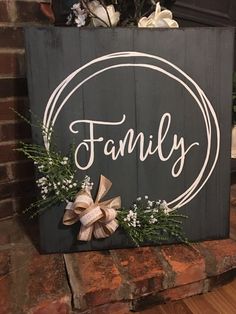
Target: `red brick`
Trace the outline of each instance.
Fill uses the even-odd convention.
[[[28,109],[29,108],[28,104],[28,100],[25,98],[3,98],[1,99],[0,100],[0,121],[13,120],[18,120],[22,121],[22,119],[11,109],[13,109],[25,117],[28,117],[29,114]]]
[[[19,181],[9,182],[8,184],[2,183],[0,185],[0,199],[8,198],[13,197],[13,198],[19,196],[26,195],[28,194],[29,195],[34,192],[35,188],[35,182],[31,180],[26,180],[28,181]]]
[[[181,299],[206,292],[205,289],[204,279],[202,281],[191,283],[177,287],[161,291],[162,292],[158,293],[158,297],[162,299],[162,303],[169,301],[172,301]]]
[[[0,48],[23,48],[24,46],[23,32],[22,28],[18,27],[0,27],[0,39],[1,37],[0,44]]]
[[[36,189],[32,191],[31,195],[23,195],[20,197],[15,198],[13,199],[14,207],[14,213],[21,214],[23,214],[21,213],[31,205],[29,204],[31,204],[36,201]]]
[[[24,55],[23,51],[18,51],[10,50],[7,52],[0,52],[0,74],[1,76],[16,77],[14,76],[20,77],[25,76],[25,70]]]
[[[205,269],[205,261],[199,252],[193,246],[179,245],[168,245],[170,246],[165,246],[161,248],[161,252],[172,268],[175,274],[175,281],[174,286],[184,285],[190,283],[201,280],[206,278]]]
[[[42,23],[49,23],[49,18],[45,15],[43,13],[41,9],[40,3],[35,1],[29,2],[31,1],[23,1],[17,0],[16,3],[17,17],[16,22],[22,22],[27,23],[31,22]]]
[[[8,169],[9,175],[9,179],[12,180],[35,179],[34,178],[35,173],[34,169],[34,165],[32,161],[29,160],[25,161],[21,161],[13,163],[9,163],[8,165],[9,171]]]
[[[59,300],[43,302],[44,303],[40,305],[33,309],[31,309],[31,313],[34,314],[69,314],[71,313],[70,298],[68,297],[64,297],[60,299]]]
[[[27,96],[28,92],[27,91],[27,83],[25,78],[0,78],[0,98],[13,97],[22,97]]]
[[[236,209],[231,206],[230,215],[230,238],[236,240],[236,231],[235,233],[236,229]]]
[[[71,313],[71,296],[67,281],[65,267],[62,255],[40,255],[28,240],[24,238],[17,242],[11,241],[8,249],[0,252],[0,313],[12,314],[19,313],[44,314],[48,313],[53,314],[67,314]],[[14,225],[10,226],[8,222],[8,234],[11,233],[11,240],[14,240],[12,233],[19,233],[18,225]],[[5,228],[7,225],[4,221],[1,225]]]
[[[0,278],[8,273],[9,273],[10,263],[10,261],[9,250],[3,250],[5,251],[0,251]]]
[[[14,214],[14,204],[12,199],[4,199],[0,201],[0,219],[6,218],[8,217],[12,217]],[[0,242],[1,244],[1,240],[0,238]]]
[[[25,288],[25,300],[27,300],[22,308],[26,313],[31,312],[35,314],[57,313],[56,310],[58,310],[58,313],[65,314],[69,313],[69,306],[71,302],[70,298],[71,298],[69,286],[68,287],[66,276],[65,267],[62,255],[40,255],[34,251],[31,256],[29,253],[28,268],[24,271],[28,274],[28,282]]]
[[[7,1],[0,1],[0,20],[1,24],[3,22],[11,22],[11,18],[9,13],[9,9],[10,9],[8,4],[10,3]]]
[[[15,149],[20,147],[20,144],[16,142],[12,142],[8,143],[0,143],[0,153],[1,151],[0,158],[0,163],[10,162],[11,161],[26,160],[26,158],[23,153],[15,150]]]
[[[33,230],[37,230],[37,226],[34,221],[30,221],[30,223],[23,228],[22,224],[19,223],[16,218],[11,219],[5,220],[0,222],[0,246],[8,247],[11,246],[14,248],[19,246],[21,247],[25,246],[26,247],[32,246],[31,241],[30,237],[29,239],[29,233],[31,237],[31,235]],[[27,235],[25,231],[25,230],[27,230]]]
[[[10,141],[14,140],[30,138],[31,136],[31,129],[29,125],[25,122],[17,122],[11,121],[13,122],[9,122],[3,123],[5,122],[0,123],[0,141],[4,142],[5,141]]]
[[[206,241],[202,242],[200,246],[201,246],[207,251],[204,253],[212,256],[206,260],[207,266],[206,264],[207,274],[208,276],[212,276],[220,274],[230,270],[236,267],[236,241],[229,239],[225,239],[227,240],[222,240]]]
[[[11,296],[9,292],[11,287],[11,279],[7,276],[3,277],[0,277],[0,308],[1,314],[13,314],[13,312],[11,310]]]
[[[11,273],[15,275],[16,269],[14,264],[12,260],[11,253],[15,252],[10,249],[6,249],[8,250],[1,251],[0,254],[0,313],[3,314],[11,314],[16,313],[14,306],[15,300],[13,300],[12,295],[14,283],[13,285],[13,276],[11,276]],[[18,266],[20,267],[22,266],[19,260],[18,262]]]
[[[9,180],[8,173],[8,169],[6,165],[0,165],[0,182],[6,181]]]
[[[126,297],[132,298],[141,295],[155,291],[161,291],[164,278],[164,271],[161,262],[157,256],[155,248],[149,247],[142,247],[144,248],[126,249],[121,249],[113,251],[112,253],[117,263],[122,268],[122,273],[130,287],[130,295]]]
[[[84,253],[68,254],[65,257],[70,283],[73,291],[75,308],[80,309],[85,309],[87,304],[92,307],[116,301],[119,299],[118,295],[121,288],[122,280],[119,272],[111,257],[108,253],[100,252],[82,252]]]

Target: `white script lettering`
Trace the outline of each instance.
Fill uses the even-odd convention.
[[[72,122],[69,128],[72,133],[78,133],[78,130],[74,129],[75,125],[83,123],[89,125],[89,138],[84,139],[77,147],[75,151],[75,163],[78,168],[82,170],[87,170],[93,165],[95,158],[95,143],[104,142],[104,146],[103,151],[105,156],[110,156],[114,161],[119,157],[123,157],[127,154],[131,154],[136,149],[138,149],[140,161],[145,161],[149,155],[157,154],[157,155],[161,161],[168,161],[176,150],[179,152],[179,157],[175,162],[172,167],[171,173],[173,177],[178,177],[183,170],[186,156],[193,146],[199,146],[198,142],[193,143],[187,147],[185,147],[185,142],[183,137],[178,138],[177,134],[173,135],[172,145],[167,155],[165,155],[163,151],[163,145],[168,135],[171,123],[171,113],[165,113],[161,118],[158,129],[156,143],[154,143],[153,135],[149,135],[149,139],[145,139],[144,132],[139,132],[135,137],[135,131],[131,128],[127,131],[123,139],[119,140],[117,146],[113,139],[104,140],[103,136],[96,138],[95,134],[94,127],[99,125],[108,126],[116,126],[121,125],[126,121],[126,117],[124,114],[121,120],[116,122],[88,120],[77,120]],[[82,147],[90,154],[86,165],[82,166],[79,161],[79,155]]]

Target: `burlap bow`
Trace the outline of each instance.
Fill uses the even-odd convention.
[[[68,203],[63,219],[63,223],[66,225],[71,225],[79,221],[81,222],[81,227],[77,239],[83,241],[87,241],[91,240],[93,234],[95,238],[104,238],[108,237],[113,233],[114,233],[118,226],[117,220],[115,219],[117,215],[116,209],[119,209],[121,206],[121,201],[120,197],[116,197],[106,201],[100,202],[100,201],[108,192],[112,185],[112,182],[103,176],[101,174],[100,178],[100,182],[98,192],[94,203],[91,194],[90,189],[86,188],[80,191],[77,195],[74,203]]]

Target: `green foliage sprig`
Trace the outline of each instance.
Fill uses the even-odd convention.
[[[34,144],[21,143],[21,148],[16,150],[23,152],[26,156],[28,158],[32,160],[37,168],[39,178],[37,179],[36,183],[40,192],[41,198],[36,202],[31,205],[25,212],[30,210],[32,213],[31,217],[32,217],[56,204],[63,202],[69,201],[73,201],[77,193],[81,186],[81,182],[78,182],[75,178],[75,174],[76,170],[71,158],[65,157],[52,148],[48,151],[42,146]]]
[[[187,216],[181,214],[176,210],[172,210],[168,207],[166,202],[161,200],[157,201],[150,201],[147,195],[143,200],[139,197],[129,210],[124,208],[118,213],[118,219],[119,223],[134,242],[138,245],[145,242],[152,242],[156,244],[159,244],[173,239],[179,242],[189,243],[183,231],[182,220],[188,218]]]

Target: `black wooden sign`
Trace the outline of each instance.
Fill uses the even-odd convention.
[[[150,199],[165,199],[172,208],[179,207],[181,213],[186,213],[189,217],[185,224],[185,232],[190,240],[227,238],[229,230],[230,147],[232,74],[233,64],[233,30],[226,28],[150,29],[127,28],[101,29],[53,28],[26,29],[26,43],[29,93],[31,109],[47,126],[52,125],[60,148],[65,154],[73,142],[75,146],[74,156],[79,178],[89,175],[94,183],[98,184],[100,174],[104,175],[112,181],[113,185],[109,196],[121,195],[123,205],[127,206],[139,196],[148,195]],[[58,208],[50,208],[40,217],[41,240],[43,252],[96,250],[132,246],[124,234],[119,230],[106,240],[95,240],[83,243],[76,241],[78,225],[70,227],[63,226],[62,221],[65,204]],[[43,143],[43,139],[38,131],[33,130],[34,141]]]

